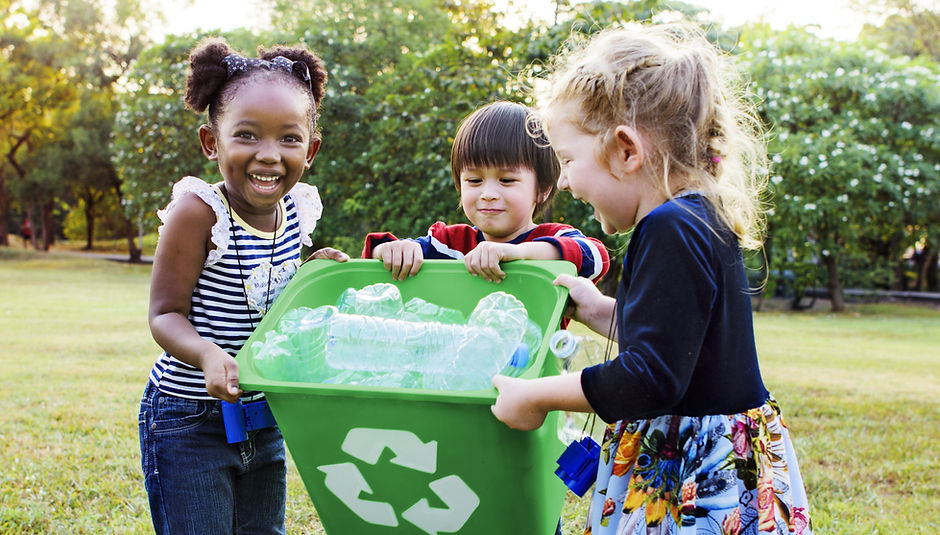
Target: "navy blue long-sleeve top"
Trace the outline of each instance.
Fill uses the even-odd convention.
[[[762,405],[769,395],[761,379],[754,339],[750,294],[741,252],[736,237],[716,217],[708,201],[697,193],[673,199],[657,207],[636,225],[624,259],[623,271],[616,299],[619,355],[608,362],[583,370],[581,378],[582,389],[595,412],[606,422],[628,419],[650,418],[670,414],[689,416],[738,413]]]

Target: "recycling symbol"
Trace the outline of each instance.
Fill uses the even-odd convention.
[[[359,460],[372,465],[376,464],[385,448],[389,448],[396,456],[389,461],[399,466],[433,475],[437,470],[437,440],[424,443],[413,433],[403,430],[367,428],[351,428],[347,434],[341,448],[343,452]],[[446,508],[432,508],[426,498],[422,498],[416,503],[401,513],[401,517],[430,535],[441,533],[453,533],[460,530],[480,504],[479,496],[457,475],[449,475],[432,481],[428,486],[445,504]],[[365,522],[376,525],[396,527],[400,524],[391,503],[369,500],[359,497],[363,494],[373,494],[372,488],[353,462],[317,466],[326,475],[325,486],[354,513]]]

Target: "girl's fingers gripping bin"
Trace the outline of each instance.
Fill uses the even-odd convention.
[[[345,263],[314,261],[304,263],[237,356],[243,390],[263,390],[326,532],[330,534],[405,534],[554,533],[567,488],[555,474],[556,462],[566,447],[557,436],[557,412],[536,431],[524,432],[510,429],[495,418],[490,410],[498,394],[494,388],[464,391],[444,391],[268,380],[254,367],[253,341],[264,340],[266,332],[276,328],[280,317],[294,308],[335,304],[345,290],[380,282],[396,284],[405,300],[416,297],[469,314],[480,299],[495,291],[508,292],[524,303],[530,317],[541,329],[543,340],[520,376],[527,379],[559,373],[556,360],[548,351],[550,335],[559,328],[568,289],[552,284],[558,273],[576,274],[572,263],[560,261],[518,261],[505,263],[506,278],[498,286],[468,273],[462,261],[427,260],[417,276],[395,282],[379,260],[351,260]]]

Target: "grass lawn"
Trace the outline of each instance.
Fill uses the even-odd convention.
[[[158,349],[150,337],[146,322],[149,266],[0,248],[0,412],[0,533],[142,534],[152,532],[139,463],[136,422],[140,393]],[[817,533],[842,534],[940,533],[936,493],[940,485],[940,310],[902,305],[853,305],[846,314],[831,315],[823,311],[795,313],[760,313],[755,317],[765,383],[781,404],[797,448]],[[294,467],[289,468],[288,533],[324,533]],[[566,520],[565,533],[579,533],[586,501],[570,495],[562,515]]]

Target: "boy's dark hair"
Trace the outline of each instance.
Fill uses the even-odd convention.
[[[527,124],[535,120],[530,109],[522,104],[505,101],[496,101],[477,109],[462,121],[456,133],[451,152],[451,170],[456,189],[460,192],[460,172],[467,167],[503,167],[507,168],[524,167],[533,170],[536,176],[537,195],[545,194],[545,198],[535,206],[533,217],[540,215],[545,208],[550,205],[557,191],[557,180],[560,173],[560,166],[555,154],[544,135],[536,139],[530,134]]]
[[[284,70],[250,67],[230,75],[229,70],[223,60],[231,54],[238,54],[225,40],[218,38],[207,38],[200,42],[191,52],[189,57],[190,67],[186,82],[185,104],[191,109],[200,113],[208,109],[208,120],[211,127],[216,128],[219,115],[234,94],[234,90],[256,75],[281,77],[287,83],[295,83],[310,95],[311,103],[308,112],[312,133],[315,129],[317,114],[323,95],[327,74],[323,61],[313,53],[302,47],[290,47],[280,46],[269,49],[258,47],[258,58],[269,61],[281,55],[293,62],[300,62],[306,64],[310,79],[309,83]]]

